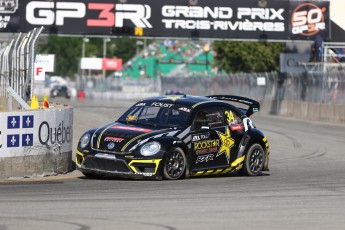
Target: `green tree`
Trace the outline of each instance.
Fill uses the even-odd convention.
[[[55,73],[53,74],[59,75],[65,77],[67,76],[72,77],[78,72],[79,63],[81,55],[82,42],[82,38],[72,37],[64,37],[50,36],[46,39],[39,43],[38,53],[43,54],[55,54]]]
[[[215,66],[219,68],[224,70],[229,73],[240,72],[261,72],[278,71],[280,66],[279,59],[280,52],[284,52],[285,47],[285,43],[277,43],[255,42],[239,42],[217,41],[213,43],[213,48],[215,52],[215,58],[214,62]]]
[[[113,57],[120,58],[122,58],[124,63],[126,62],[133,57],[136,53],[136,44],[137,40],[136,39],[122,38],[118,38],[114,41],[116,42],[113,44],[113,48],[111,48],[112,46],[108,47],[111,49],[110,52],[111,53]]]

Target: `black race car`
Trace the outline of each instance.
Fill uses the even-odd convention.
[[[69,99],[71,95],[70,96],[70,92],[67,86],[63,85],[57,85],[53,87],[50,92],[50,96],[51,98],[58,97],[65,97],[65,98]]]
[[[136,178],[171,179],[178,179],[193,176],[218,175],[238,172],[244,175],[253,176],[258,175],[263,171],[268,171],[269,157],[270,151],[268,141],[262,132],[256,128],[249,117],[255,112],[259,112],[260,104],[256,101],[242,97],[227,95],[197,96],[177,95],[175,96],[161,96],[145,99],[135,104],[116,121],[99,128],[87,131],[80,139],[77,149],[76,160],[77,169],[81,171],[86,177],[101,177],[105,175]],[[250,108],[239,108],[229,102],[242,103]]]

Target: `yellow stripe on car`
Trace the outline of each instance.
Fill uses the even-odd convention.
[[[110,127],[114,126],[114,124],[112,124],[110,125],[102,131],[98,138],[97,143],[97,149],[101,148],[100,147],[100,144],[102,136],[106,130],[107,131]]]
[[[78,151],[77,150],[76,154],[81,156],[82,157],[82,161],[84,161],[85,157],[84,159],[84,154]],[[80,165],[81,163],[80,161],[79,163],[77,156],[76,159],[76,164]]]
[[[202,104],[212,102],[210,101],[202,101],[204,102],[200,102],[193,105],[192,108],[194,108],[199,105]]]
[[[125,150],[131,143],[140,138],[146,135],[151,135],[155,133],[161,132],[163,130],[158,130],[156,131],[151,132],[147,133],[144,133],[133,138],[126,143],[121,150],[121,151],[125,151]],[[165,130],[169,130],[167,129],[162,129]]]
[[[232,167],[236,167],[236,166],[244,161],[245,156],[243,156],[241,157],[236,159],[231,165]]]
[[[195,173],[194,176],[200,176],[205,172],[203,171],[199,171]]]
[[[204,172],[204,175],[209,175],[213,173],[215,171],[213,170],[208,170],[208,172],[207,170],[205,174]]]
[[[229,171],[233,169],[233,167],[230,167],[226,168],[223,172],[222,170],[221,174],[225,174],[229,172]]]
[[[133,160],[127,165],[134,171],[132,172],[137,173],[137,171],[135,167],[131,165],[133,165],[135,163],[142,163],[151,164],[151,163],[155,164],[155,167],[154,174],[156,174],[158,169],[159,164],[162,159],[153,159],[151,160]]]
[[[222,169],[218,169],[213,173],[214,175],[218,174],[224,170]]]

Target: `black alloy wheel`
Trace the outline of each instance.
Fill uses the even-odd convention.
[[[166,179],[172,180],[176,180],[182,178],[184,175],[186,170],[187,160],[184,152],[181,148],[177,147],[173,147],[167,154],[165,159],[164,162],[164,167],[163,172],[165,180]]]
[[[242,167],[242,174],[249,176],[255,176],[260,174],[263,168],[265,159],[265,154],[263,149],[261,145],[257,143],[254,143],[249,149],[245,157],[243,169]]]

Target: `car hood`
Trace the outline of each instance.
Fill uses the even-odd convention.
[[[93,133],[92,138],[92,147],[94,150],[116,152],[125,152],[129,150],[133,146],[139,142],[145,139],[167,132],[171,132],[171,129],[150,129],[152,128],[138,126],[116,122],[114,122],[98,129]]]

